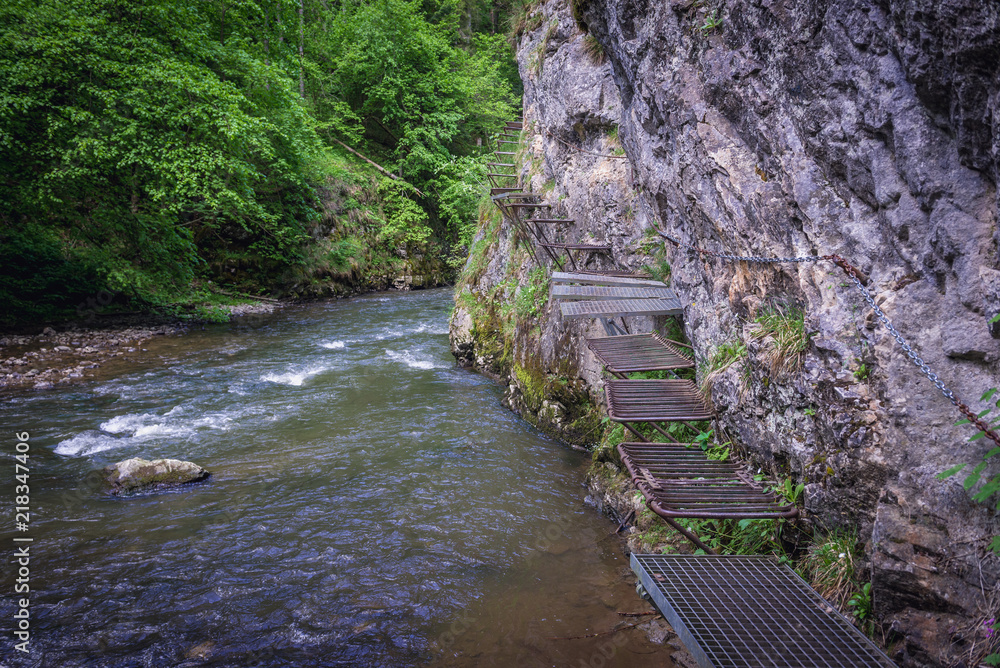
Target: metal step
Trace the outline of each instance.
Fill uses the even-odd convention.
[[[855,627],[788,567],[777,563],[773,557],[664,555],[633,554],[629,562],[643,587],[701,668],[738,667],[816,667],[820,666],[892,668],[895,664]]]
[[[665,286],[661,287],[605,286],[583,286],[555,285],[551,288],[550,295],[551,299],[580,300],[639,299],[657,298],[662,299],[677,299],[676,294],[670,289]]]
[[[587,285],[627,286],[667,287],[662,281],[616,276],[612,274],[605,275],[590,273],[554,272],[550,275],[552,283],[577,283]]]
[[[579,243],[539,243],[540,246],[551,248],[567,250],[602,251],[611,251],[611,245]],[[528,219],[524,222],[543,222]]]
[[[585,340],[588,346],[602,364],[612,373],[623,374],[632,372],[666,370],[695,367],[695,363],[681,347],[654,332],[646,334],[622,335]]]
[[[635,380],[631,379],[617,380],[605,380],[605,388],[609,419],[618,422],[658,422],[711,420],[714,416],[714,410],[699,389],[689,380]]]
[[[560,302],[560,308],[563,318],[602,318],[636,316],[679,315],[683,314],[683,310],[678,299],[628,299],[624,300],[566,302]]]

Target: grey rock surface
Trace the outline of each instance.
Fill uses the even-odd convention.
[[[149,492],[199,481],[206,479],[210,474],[200,466],[191,462],[173,459],[163,459],[147,460],[139,458],[131,458],[104,468],[102,472],[108,493],[115,496]]]
[[[1000,383],[1000,325],[986,322],[1000,311],[997,178],[1000,150],[1000,14],[997,3],[974,0],[753,0],[704,3],[687,0],[576,0],[579,16],[609,58],[603,66],[592,63],[566,0],[542,2],[540,25],[521,36],[517,52],[526,94],[522,180],[576,221],[566,237],[609,241],[615,266],[634,269],[649,261],[646,231],[655,226],[697,247],[743,255],[788,256],[839,254],[861,269],[879,305],[934,373],[978,412],[983,391]],[[968,441],[974,430],[956,425],[957,411],[905,356],[842,271],[829,262],[761,265],[708,260],[668,244],[672,286],[685,304],[684,327],[701,361],[730,339],[747,344],[748,358],[714,379],[712,396],[724,427],[770,475],[805,483],[806,528],[854,531],[865,548],[864,573],[873,583],[875,615],[894,641],[893,658],[904,665],[974,665],[987,650],[981,622],[996,615],[999,565],[988,544],[1000,531],[994,512],[970,500],[958,477],[939,481],[936,475],[957,463],[977,463],[990,447],[988,440]],[[591,321],[563,322],[551,303],[535,324],[515,331],[510,357],[516,365],[576,383],[577,391],[601,405],[601,372],[582,339],[603,334]],[[769,304],[800,307],[811,335],[801,369],[771,373],[752,334],[756,315]],[[482,272],[464,291],[476,299],[506,280],[525,285],[530,267],[503,228]],[[505,375],[503,364],[480,354],[484,337],[460,299],[453,323],[453,346],[468,363]],[[539,419],[541,403],[526,401],[524,374],[507,373],[509,404]],[[628,160],[607,157],[615,148],[610,136],[614,126]],[[646,331],[662,322],[630,321],[633,331]],[[714,29],[703,28],[711,10],[722,22]],[[608,268],[613,260],[596,258],[591,266]]]

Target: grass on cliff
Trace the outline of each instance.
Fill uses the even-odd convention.
[[[605,63],[606,59],[606,53],[604,48],[597,39],[593,35],[588,33],[583,37],[583,48],[584,52],[590,61],[596,65],[601,65]]]
[[[810,336],[805,329],[804,311],[799,307],[779,305],[772,305],[763,309],[754,320],[757,326],[749,336],[763,342],[762,353],[762,361],[773,375],[792,372],[800,368]]]
[[[705,394],[710,394],[712,385],[718,377],[733,365],[747,359],[747,349],[745,343],[735,338],[719,344],[709,358],[707,367],[705,368],[701,388]]]

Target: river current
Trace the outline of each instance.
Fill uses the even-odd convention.
[[[150,341],[143,362],[92,382],[4,399],[1,488],[6,506],[2,531],[4,595],[0,599],[3,640],[0,666],[594,666],[629,666],[669,660],[636,629],[593,638],[565,639],[610,630],[624,619],[617,613],[647,609],[621,575],[628,566],[612,525],[584,503],[587,457],[541,435],[500,405],[500,389],[487,379],[457,367],[448,347],[449,290],[431,290],[287,307],[278,313]],[[15,609],[13,547],[14,431],[31,434],[31,654],[14,651],[10,630]],[[191,460],[213,472],[209,481],[176,491],[123,499],[106,497],[94,484],[93,470],[135,456]]]

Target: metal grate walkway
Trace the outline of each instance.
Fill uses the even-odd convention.
[[[667,287],[631,286],[582,286],[554,285],[550,291],[550,297],[555,299],[576,300],[644,299],[676,299],[675,293]]]
[[[627,422],[643,421],[648,422],[687,421],[710,420],[714,418],[714,410],[692,381],[677,379],[665,380],[606,380],[605,385],[609,417],[612,421]]]
[[[681,344],[668,340],[655,333],[615,336],[586,340],[587,345],[608,371],[621,377],[630,372],[669,370],[694,367],[696,363],[680,350]]]
[[[893,662],[790,569],[767,557],[662,555],[631,554],[631,566],[641,583],[701,668],[765,668],[894,667]]]
[[[712,519],[790,519],[798,516],[796,505],[784,503],[775,493],[767,491],[754,481],[750,474],[731,462],[710,460],[697,445],[674,443],[620,443],[617,450],[634,483],[655,513],[665,518]]]
[[[678,315],[683,313],[679,300],[675,299],[639,299],[568,302],[559,303],[563,318],[603,318],[635,316]]]
[[[552,284],[574,284],[602,286],[630,286],[667,287],[662,281],[650,280],[641,276],[630,275],[625,272],[611,272],[603,273],[599,272],[580,272],[576,273],[564,272],[552,272],[551,277]]]

